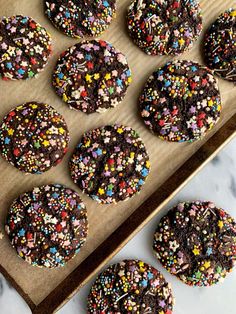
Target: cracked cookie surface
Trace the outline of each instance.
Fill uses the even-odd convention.
[[[32,191],[22,194],[12,203],[6,219],[5,229],[10,239],[12,245],[16,250],[18,255],[33,266],[52,268],[62,266],[79,252],[86,239],[88,227],[87,214],[86,207],[76,192],[61,185],[55,184],[38,187],[35,187]]]
[[[162,274],[156,269],[150,265],[138,260],[124,260],[124,261],[110,266],[101,273],[93,284],[90,291],[87,302],[88,313],[127,314],[146,314],[150,313],[161,314],[172,314],[174,302],[170,285],[166,281]]]
[[[77,184],[82,191],[98,202],[105,204],[116,203],[120,201],[128,199],[140,191],[150,171],[150,165],[149,158],[144,145],[138,134],[132,128],[121,125],[110,125],[95,129],[85,133],[75,150],[70,161],[70,170],[73,181]]]
[[[232,269],[236,263],[236,225],[234,219],[222,209],[217,207],[211,202],[203,202],[198,201],[194,202],[184,202],[179,204],[168,212],[161,220],[157,227],[154,237],[153,247],[155,255],[165,268],[172,274],[176,276],[185,283],[192,286],[210,286],[223,280]]]
[[[71,47],[62,54],[59,59],[55,68],[53,76],[53,85],[58,96],[60,96],[71,108],[82,111],[88,114],[95,112],[103,112],[110,108],[117,106],[122,101],[126,94],[129,85],[131,81],[131,72],[128,65],[126,57],[109,43],[102,40],[94,40],[90,41],[84,41]]]
[[[116,14],[116,0],[50,0],[46,0],[45,3],[45,12],[48,17],[51,21],[60,31],[69,36],[77,38],[82,38],[86,36],[92,37],[97,36],[104,32],[108,27]]]
[[[21,171],[28,173],[41,173],[46,171],[60,163],[62,159],[67,151],[69,142],[69,132],[64,118],[52,107],[47,104],[31,102],[13,108],[4,118],[0,126],[0,153],[4,159]]]
[[[0,77],[6,80],[12,80],[29,79],[36,76],[46,65],[52,52],[52,43],[51,36],[47,33],[46,29],[30,17],[19,15],[15,16],[9,17],[3,17],[0,21]]]
[[[221,99],[219,89],[216,81],[211,71],[207,68],[195,62],[183,60],[178,60],[168,63],[151,75],[146,84],[139,99],[139,103],[141,115],[145,123],[153,133],[157,134],[161,139],[176,142],[183,142],[188,141],[190,142],[201,139],[207,132],[212,129],[219,119],[221,110]]]
[[[205,59],[208,66],[218,75],[227,80],[231,81],[236,82],[236,9],[231,8],[219,16],[217,20],[213,23],[209,29],[206,34],[204,43]]]
[[[202,19],[201,10],[198,1],[194,0],[134,0],[128,9],[127,21],[129,34],[136,45],[140,47],[144,52],[150,55],[178,55],[191,48],[193,44],[198,38],[202,30]]]

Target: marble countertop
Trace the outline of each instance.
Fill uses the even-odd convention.
[[[236,270],[229,274],[223,283],[214,286],[209,288],[196,288],[188,287],[166,272],[161,265],[157,262],[152,253],[152,239],[154,231],[158,221],[168,208],[180,201],[189,200],[211,200],[217,205],[225,209],[236,219],[236,138],[231,143],[220,152],[199,174],[195,176],[181,192],[140,232],[121,250],[111,262],[113,263],[126,258],[135,258],[148,262],[161,271],[172,285],[174,295],[176,300],[176,304],[174,310],[174,314],[224,314],[222,313],[232,314],[236,313],[234,300],[236,295]],[[8,284],[4,278],[0,274],[0,314],[30,314],[31,312],[26,304],[12,287]],[[57,314],[86,314],[86,299],[91,283],[91,281],[61,309]]]

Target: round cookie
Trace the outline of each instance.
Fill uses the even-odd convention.
[[[94,37],[92,36],[97,36],[104,32],[108,27],[113,19],[116,15],[116,0],[45,0],[45,12],[48,17],[51,21],[60,31],[69,36],[77,38],[82,38],[85,36]]]
[[[30,17],[19,15],[15,16],[9,17],[3,17],[0,21],[0,77],[6,80],[10,80],[29,79],[36,76],[46,65],[51,54],[52,46],[51,48],[52,43],[51,36],[47,33],[46,29],[36,22]]]
[[[32,102],[31,102],[18,106],[9,112],[4,118],[0,126],[0,153],[4,159],[21,171],[28,173],[41,173],[46,171],[60,163],[62,159],[67,151],[69,142],[69,132],[65,120],[55,109],[47,104]]]
[[[231,8],[219,16],[217,20],[213,23],[209,29],[206,34],[204,43],[205,59],[208,66],[217,74],[223,78],[230,81],[236,82],[236,9]]]
[[[128,199],[140,191],[149,173],[150,164],[148,155],[145,147],[137,132],[131,128],[116,124],[106,126],[92,130],[84,134],[80,142],[77,146],[73,154],[69,165],[72,178],[82,191],[89,195],[93,199],[100,203],[106,204],[115,203]]]
[[[125,260],[121,262],[110,266],[101,273],[93,284],[88,296],[87,305],[88,313],[109,313],[124,314],[132,313],[143,314],[148,313],[171,314],[173,309],[174,301],[171,288],[161,273],[156,269],[150,265],[138,260]]]
[[[202,30],[202,18],[200,6],[197,0],[158,0],[154,1],[146,0],[133,0],[128,9],[127,21],[129,34],[136,45],[142,49],[147,55],[179,55],[192,47],[194,42],[197,40]]]
[[[190,142],[201,139],[217,122],[220,116],[221,108],[221,99],[219,89],[216,81],[211,71],[207,68],[195,62],[183,60],[176,60],[167,64],[152,74],[148,80],[142,93],[139,99],[139,104],[142,117],[145,123],[153,133],[157,134],[161,139],[173,142]]]
[[[56,92],[71,108],[82,111],[88,114],[95,112],[104,112],[109,108],[114,107],[123,100],[131,80],[131,73],[125,56],[111,45],[107,42],[100,40],[92,40],[79,43],[71,47],[60,56],[53,74],[53,85]]]
[[[236,262],[236,225],[232,217],[222,209],[217,207],[211,202],[203,202],[197,201],[195,202],[185,202],[181,203],[169,211],[161,220],[156,230],[154,237],[153,248],[156,256],[165,268],[172,274],[176,276],[185,283],[191,286],[210,286],[223,280],[227,273],[231,271]]]
[[[34,188],[32,191],[22,194],[12,203],[6,219],[5,229],[13,246],[19,256],[32,265],[35,266],[51,268],[63,266],[80,251],[86,239],[88,227],[87,216],[87,212],[84,204],[76,192],[66,187],[57,184],[55,185],[48,185]]]

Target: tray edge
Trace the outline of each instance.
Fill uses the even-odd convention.
[[[27,303],[31,310],[32,311],[36,308],[36,304],[32,301],[28,294],[25,293],[23,289],[19,286],[15,280],[7,271],[1,264],[0,267],[0,272],[9,283],[16,289],[19,294],[25,301]]]

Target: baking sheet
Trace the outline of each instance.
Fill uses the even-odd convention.
[[[88,209],[89,229],[89,235],[86,243],[80,253],[66,267],[55,270],[38,269],[29,265],[18,257],[10,245],[6,236],[0,241],[0,263],[35,304],[38,304],[60,283],[105,239],[153,192],[182,164],[236,111],[236,104],[234,100],[236,96],[236,89],[232,83],[219,79],[219,83],[222,97],[223,109],[221,120],[205,139],[199,142],[191,144],[187,143],[168,143],[160,140],[148,131],[139,116],[137,108],[137,99],[140,91],[149,75],[158,67],[172,58],[166,57],[151,57],[146,55],[133,44],[126,32],[125,13],[130,0],[118,0],[118,7],[117,18],[112,24],[108,31],[100,37],[110,42],[117,48],[126,54],[133,74],[133,81],[124,100],[118,107],[103,114],[93,114],[88,116],[80,112],[76,112],[69,109],[54,92],[50,83],[52,70],[60,53],[78,40],[67,37],[56,30],[43,14],[43,0],[23,0],[19,1],[13,0],[6,1],[0,0],[0,15],[10,16],[16,14],[29,15],[44,26],[51,34],[53,38],[53,48],[54,54],[44,72],[40,74],[38,78],[23,82],[0,82],[0,120],[11,109],[19,104],[29,101],[47,102],[63,114],[68,124],[71,136],[70,150],[60,165],[41,175],[24,175],[1,159],[0,164],[0,181],[1,185],[0,200],[0,215],[2,232],[7,210],[13,199],[23,192],[31,189],[35,186],[51,183],[61,183],[79,192]],[[83,132],[92,128],[115,122],[121,123],[132,127],[137,130],[145,143],[150,155],[151,165],[151,173],[141,193],[130,200],[116,205],[99,205],[81,192],[73,183],[70,177],[67,164],[74,147],[79,140]],[[204,29],[224,10],[235,5],[236,1],[209,0],[207,1],[200,1],[203,9]],[[201,56],[201,38],[191,51],[180,56],[181,59],[189,59],[203,63]]]

